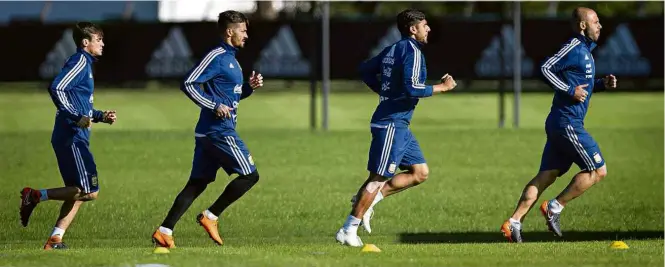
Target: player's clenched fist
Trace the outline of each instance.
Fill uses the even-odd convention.
[[[114,110],[107,110],[103,112],[103,117],[102,122],[110,124],[113,124],[117,119],[116,111]]]
[[[444,92],[449,91],[455,88],[457,84],[456,83],[456,82],[452,76],[448,74],[445,74],[441,79],[441,83],[437,84],[433,86],[433,92]]]
[[[457,85],[456,81],[454,79],[451,75],[447,74],[445,74],[441,79],[441,80],[446,87],[450,90],[454,89]]]
[[[254,70],[252,73],[252,74],[249,79],[249,83],[252,89],[255,89],[263,86],[263,78],[261,74],[256,74]]]
[[[584,88],[585,88],[589,85],[587,84],[582,84],[584,85],[579,85],[576,87],[575,88],[574,99],[579,102],[583,102],[586,100],[588,93]]]
[[[610,74],[603,78],[603,82],[606,88],[609,89],[615,89],[617,86],[617,79],[614,75]]]

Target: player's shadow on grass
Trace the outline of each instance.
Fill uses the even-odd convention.
[[[664,237],[663,231],[627,231],[623,232],[619,231],[565,231],[562,238],[555,237],[551,232],[523,232],[522,235],[524,242],[551,242],[555,241],[564,242],[597,241],[628,240],[661,239]],[[488,243],[507,242],[500,231],[494,232],[449,232],[427,233],[401,233],[399,236],[399,243]]]

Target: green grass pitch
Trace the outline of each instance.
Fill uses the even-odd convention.
[[[262,177],[258,185],[222,215],[219,229],[227,244],[216,248],[196,222],[194,217],[218,197],[229,179],[221,170],[216,179],[192,206],[175,228],[176,248],[169,254],[153,255],[150,236],[166,214],[174,198],[189,177],[194,143],[193,130],[199,111],[179,90],[139,92],[97,89],[95,108],[118,110],[119,121],[114,125],[93,124],[92,148],[98,167],[101,190],[99,200],[85,204],[64,238],[71,250],[45,252],[41,250],[57,216],[59,202],[44,202],[36,208],[28,228],[21,227],[18,216],[19,190],[25,186],[44,188],[62,186],[50,140],[55,111],[47,92],[0,92],[0,198],[0,266],[129,266],[156,263],[172,266],[550,266],[663,266],[663,139],[663,94],[594,94],[585,125],[598,142],[609,166],[607,178],[567,206],[562,215],[563,239],[558,239],[547,233],[545,223],[535,208],[527,217],[524,227],[525,244],[505,244],[498,227],[511,213],[525,183],[537,172],[545,139],[543,126],[551,101],[551,94],[524,94],[521,102],[521,129],[511,129],[512,112],[508,109],[506,129],[497,128],[497,96],[493,94],[445,94],[421,101],[411,124],[430,166],[430,179],[420,186],[388,198],[376,206],[372,235],[359,230],[363,242],[375,244],[384,251],[376,254],[361,253],[359,249],[339,246],[333,238],[349,211],[351,197],[365,178],[369,138],[369,118],[379,99],[373,94],[334,93],[330,100],[330,131],[309,131],[309,95],[297,92],[279,93],[257,92],[239,105],[238,132],[249,147]],[[543,195],[541,200],[555,196],[579,169],[575,166]],[[624,240],[631,248],[627,250],[613,250],[608,247],[613,240]]]

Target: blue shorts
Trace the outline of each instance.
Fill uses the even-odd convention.
[[[212,133],[204,136],[198,134],[195,138],[195,145],[193,163],[190,179],[202,179],[209,183],[215,181],[217,172],[221,166],[228,175],[235,173],[241,175],[247,175],[253,173],[256,169],[253,159],[242,140],[236,134],[224,135],[217,133]]]
[[[74,141],[68,144],[57,144],[51,143],[55,152],[60,172],[64,182],[65,186],[74,186],[79,188],[84,193],[90,193],[97,192],[99,188],[96,165],[92,154],[87,143],[83,141]]]
[[[379,125],[373,124],[371,129],[372,137],[367,168],[368,171],[375,173],[387,178],[394,177],[397,167],[404,169],[409,166],[426,163],[423,154],[419,145],[409,128],[405,127],[396,128],[394,123],[386,125]]]
[[[573,162],[583,171],[590,171],[595,170],[605,165],[605,161],[596,142],[583,127],[574,127],[569,125],[563,129],[547,130],[547,139],[542,156],[541,162],[540,171],[553,170],[559,170],[559,176],[565,174],[570,168]]]

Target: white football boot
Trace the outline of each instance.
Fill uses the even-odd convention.
[[[336,240],[343,245],[346,245],[354,247],[361,247],[364,245],[363,244],[359,236],[356,234],[347,233],[342,227],[337,233],[336,236]]]

